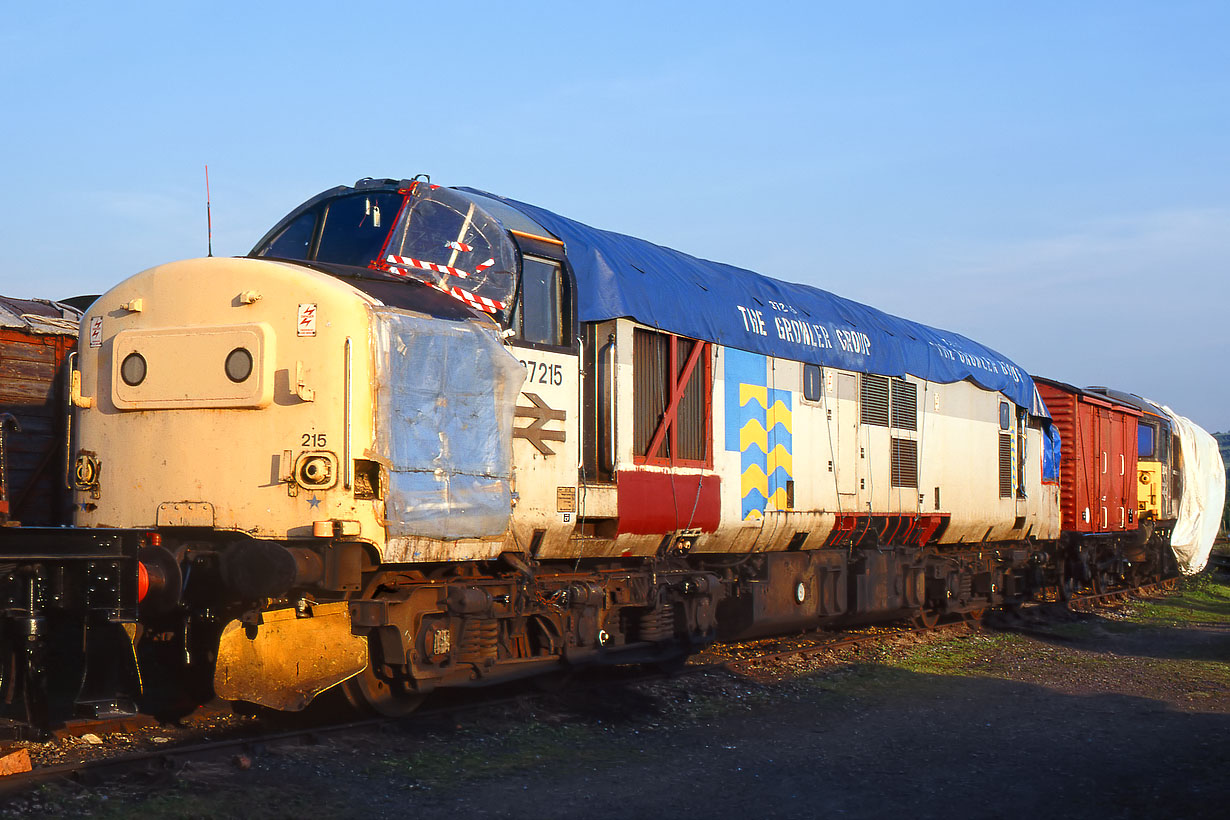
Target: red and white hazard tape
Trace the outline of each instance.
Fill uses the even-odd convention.
[[[450,241],[445,243],[445,247],[462,252],[469,252],[473,250],[473,246],[457,241]]]
[[[400,256],[390,255],[386,259],[391,264],[436,272],[463,278],[470,276],[470,272],[453,267]]]
[[[459,287],[453,287],[440,283],[431,283],[433,287],[471,306],[486,312],[493,312],[506,309],[505,303],[481,296]],[[409,276],[408,271],[400,270],[395,266],[412,267],[446,273],[455,270],[445,266],[422,262],[418,260],[390,255],[386,258],[394,267],[390,267],[390,272],[403,276]],[[490,267],[489,263],[484,263],[485,267]],[[468,275],[462,272],[463,277]]]
[[[435,288],[471,306],[489,313],[506,309],[506,304],[470,292],[458,287],[451,287],[441,284],[435,284]]]

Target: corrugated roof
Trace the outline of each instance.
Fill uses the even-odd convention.
[[[77,336],[82,312],[66,304],[44,299],[26,300],[0,296],[0,327],[9,328],[24,328],[34,333]]]

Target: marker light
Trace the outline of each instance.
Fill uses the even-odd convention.
[[[126,384],[134,387],[139,385],[145,380],[147,372],[146,360],[139,353],[133,352],[125,357],[120,367],[121,377]]]

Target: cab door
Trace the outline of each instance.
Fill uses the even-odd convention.
[[[516,501],[513,513],[513,531],[517,547],[535,558],[563,554],[576,521],[577,503],[580,374],[571,281],[562,258],[562,250],[544,240],[533,243],[531,254],[524,238],[518,237],[522,249],[521,274],[509,323],[512,334],[508,347],[525,369],[526,378],[515,408],[513,438]]]
[[[859,415],[857,377],[850,373],[836,373],[836,412],[837,435],[836,458],[837,486],[842,508],[849,509],[847,505],[853,502],[858,510],[856,496],[858,487],[860,458],[858,438]]]

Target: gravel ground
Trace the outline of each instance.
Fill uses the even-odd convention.
[[[1044,612],[916,638],[889,638],[871,647],[831,651],[819,657],[764,665],[747,674],[704,673],[655,682],[595,687],[539,698],[522,707],[491,706],[456,717],[413,720],[354,737],[93,788],[58,784],[8,802],[0,817],[283,817],[511,817],[562,818],[741,816],[752,817],[1226,817],[1230,782],[1230,585],[1206,576],[1168,597],[1083,614]]]

